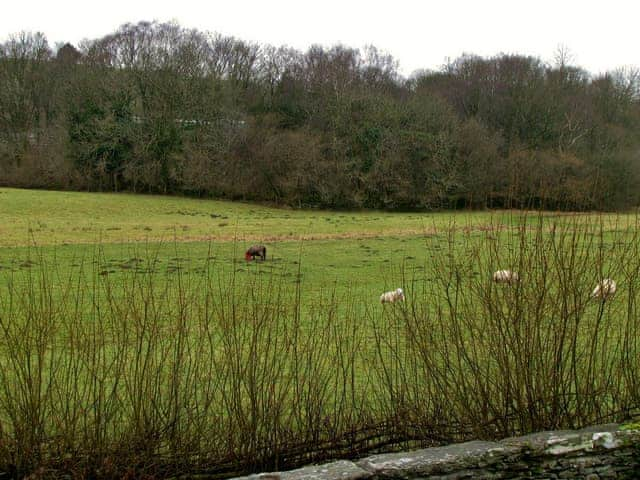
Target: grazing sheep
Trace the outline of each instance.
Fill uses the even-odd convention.
[[[394,303],[397,301],[404,301],[405,297],[402,288],[399,288],[394,291],[384,292],[380,297],[380,302],[384,304],[385,303]]]
[[[494,282],[499,283],[503,283],[512,284],[519,281],[519,277],[518,273],[510,270],[499,270],[494,272],[492,278]]]
[[[615,281],[611,279],[607,278],[602,280],[597,284],[592,293],[592,298],[597,299],[605,300],[614,296],[617,290],[617,285]]]
[[[262,245],[254,245],[247,250],[245,254],[245,260],[248,261],[255,259],[256,256],[260,257],[263,261],[266,260],[266,247]]]

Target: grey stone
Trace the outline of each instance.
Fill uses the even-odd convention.
[[[340,461],[301,468],[293,471],[254,475],[243,478],[247,480],[296,480],[300,479],[319,480],[399,479],[416,480],[430,479],[437,480],[526,480],[574,479],[601,480],[612,478],[640,478],[640,430],[619,430],[615,424],[606,424],[575,431],[550,431],[505,439],[499,442],[476,441],[440,447],[397,453],[374,455],[356,462]]]
[[[313,465],[290,471],[252,476],[257,480],[300,480],[304,479],[313,480],[356,480],[370,478],[372,474],[358,467],[352,462],[342,460],[320,465]]]
[[[571,463],[578,468],[583,469],[599,465],[602,465],[603,461],[602,457],[592,456],[587,456],[583,457],[575,458]]]
[[[519,449],[498,443],[493,442],[474,441],[465,443],[400,453],[382,454],[369,457],[357,462],[358,466],[377,475],[389,476],[396,478],[414,478],[418,476],[447,473],[470,468],[476,468],[480,465],[488,465],[496,463],[507,457],[518,453]]]
[[[546,431],[517,437],[513,437],[501,440],[502,444],[514,447],[525,448],[536,453],[563,454],[572,451],[586,449],[591,447],[591,440],[589,434],[581,434],[575,431],[560,430],[562,431]]]

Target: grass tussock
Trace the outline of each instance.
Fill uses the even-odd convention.
[[[155,478],[200,471],[223,477],[253,471],[286,468],[322,459],[359,456],[368,452],[476,438],[495,438],[543,429],[569,427],[634,417],[640,403],[638,369],[640,230],[633,224],[614,230],[578,218],[550,226],[540,218],[524,219],[516,230],[497,224],[482,231],[449,228],[445,236],[431,235],[425,241],[438,243],[438,253],[424,259],[424,268],[398,272],[407,293],[407,303],[381,306],[375,294],[365,299],[352,292],[328,288],[317,292],[310,304],[303,303],[305,282],[286,283],[279,277],[261,276],[259,267],[240,279],[235,268],[221,273],[214,260],[204,261],[201,275],[186,275],[179,267],[164,277],[145,269],[129,269],[117,278],[103,274],[105,261],[98,252],[72,272],[56,270],[55,261],[32,252],[30,260],[41,268],[0,272],[0,469],[16,476],[134,477]],[[615,297],[603,302],[589,297],[594,285],[601,278],[614,278],[620,287]],[[505,267],[519,272],[521,280],[511,285],[492,283],[491,272]]]

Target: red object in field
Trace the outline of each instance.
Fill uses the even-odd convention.
[[[247,251],[245,254],[245,259],[246,261],[250,261],[252,257],[251,258],[251,254]]]

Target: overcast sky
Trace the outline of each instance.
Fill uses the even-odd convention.
[[[621,66],[640,66],[640,0],[577,1],[547,0],[526,1],[480,0],[438,0],[434,2],[399,0],[377,1],[317,0],[313,2],[300,0],[246,0],[206,1],[184,0],[104,0],[99,2],[84,0],[33,1],[3,0],[0,10],[0,41],[4,41],[10,33],[26,30],[45,32],[50,44],[67,41],[76,44],[83,38],[96,38],[113,31],[122,23],[142,20],[177,21],[183,26],[216,32],[258,42],[292,46],[303,50],[313,43],[331,45],[338,43],[360,48],[370,43],[393,55],[400,63],[400,72],[406,75],[419,68],[437,69],[449,58],[454,58],[465,52],[488,56],[502,52],[534,55],[550,62],[559,45],[567,46],[573,57],[573,62],[595,74]]]

